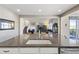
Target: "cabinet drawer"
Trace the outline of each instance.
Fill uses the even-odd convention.
[[[58,48],[40,48],[40,53],[44,53],[43,54],[45,53],[48,54],[57,54],[58,52]]]
[[[30,53],[36,54],[34,53],[39,53],[39,48],[20,48],[19,51],[21,53],[31,54]]]
[[[18,53],[18,48],[0,48],[0,54],[14,54]]]

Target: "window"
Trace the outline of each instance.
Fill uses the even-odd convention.
[[[70,38],[76,38],[76,20],[70,19]]]
[[[14,29],[14,21],[4,20],[6,19],[0,19],[0,30],[5,30]]]

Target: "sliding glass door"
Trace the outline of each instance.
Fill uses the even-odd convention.
[[[70,39],[78,39],[79,37],[79,18],[74,16],[73,16],[69,18],[70,20],[70,28],[69,26],[70,32]]]

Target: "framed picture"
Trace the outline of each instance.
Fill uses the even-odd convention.
[[[1,19],[0,17],[0,30],[11,30],[15,28],[15,22],[10,20],[5,19]]]

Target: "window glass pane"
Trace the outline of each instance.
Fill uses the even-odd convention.
[[[73,38],[71,39],[76,38],[76,20],[72,20],[71,18],[70,23],[70,38]]]
[[[70,20],[70,29],[76,29],[76,20]]]

